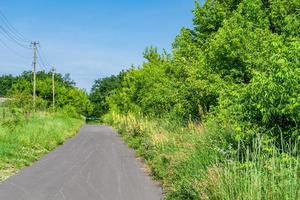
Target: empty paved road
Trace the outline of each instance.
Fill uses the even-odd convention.
[[[32,166],[24,169],[16,175],[11,177],[0,185],[0,200],[159,200],[161,197],[161,190],[143,171],[140,164],[136,160],[133,151],[128,148],[111,128],[100,126],[84,126],[76,137],[69,140],[63,145],[41,159]]]

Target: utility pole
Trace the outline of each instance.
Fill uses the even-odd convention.
[[[32,42],[31,41],[31,45],[33,45],[34,54],[33,67],[33,107],[35,111],[36,103],[36,72],[37,56],[37,45],[39,45],[39,42],[34,42],[36,41]]]
[[[53,66],[52,71],[52,94],[53,100],[52,98],[53,102],[53,112],[55,109],[55,69]]]

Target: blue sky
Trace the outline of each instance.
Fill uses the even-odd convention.
[[[118,73],[120,70],[128,68],[133,64],[138,65],[143,62],[142,53],[147,46],[157,46],[160,50],[163,49],[170,51],[172,42],[182,26],[188,27],[192,26],[192,10],[194,6],[194,0],[102,0],[11,0],[7,1],[0,1],[0,9],[17,29],[30,40],[39,40],[47,62],[51,66],[47,66],[47,71],[54,65],[59,73],[70,73],[72,78],[74,79],[79,87],[89,90],[95,79]],[[32,58],[32,51],[20,48],[12,43],[5,41],[1,32],[0,39],[4,40],[15,52],[12,52],[0,42],[0,74],[18,74],[25,70],[31,70]]]

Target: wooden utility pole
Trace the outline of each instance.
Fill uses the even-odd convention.
[[[40,43],[38,42],[31,42],[31,43],[33,46],[34,53],[33,68],[33,107],[35,110],[36,104],[36,72],[37,56],[37,45]]]
[[[53,95],[52,93],[53,100],[52,98],[53,102],[53,112],[55,109],[55,69],[53,66],[52,71],[52,91]]]

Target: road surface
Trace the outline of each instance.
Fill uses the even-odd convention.
[[[161,199],[162,194],[161,190],[143,171],[140,164],[135,158],[133,151],[129,149],[112,129],[104,126],[87,126],[83,127],[77,135],[66,142],[66,143],[47,155],[31,166],[24,169],[16,175],[11,177],[4,182],[0,184],[0,200],[157,200]]]

